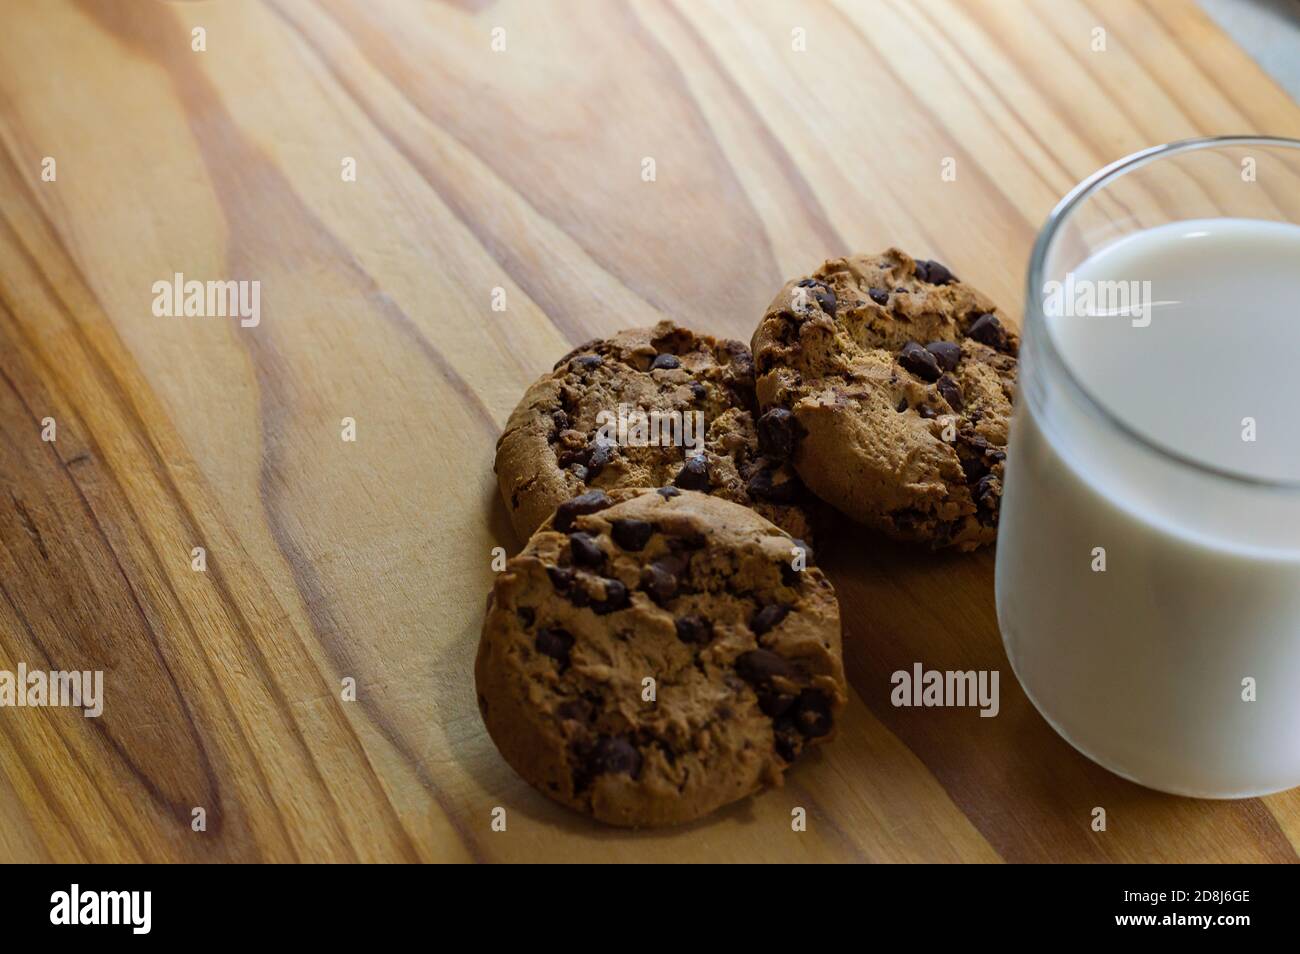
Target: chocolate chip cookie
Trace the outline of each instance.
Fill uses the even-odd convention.
[[[780,780],[809,747],[830,738],[846,698],[837,600],[830,582],[813,564],[812,551],[748,508],[714,497],[669,486],[657,489],[592,490],[562,503],[495,580],[475,665],[479,707],[490,735],[508,763],[534,787],[556,800],[616,826],[657,826],[688,822]]]
[[[712,339],[664,321],[653,327],[625,330],[606,340],[591,340],[560,359],[551,372],[532,385],[512,414],[497,445],[495,467],[501,492],[518,535],[525,540],[560,503],[589,490],[670,485],[709,493],[753,508],[797,537],[810,537],[807,517],[797,504],[805,494],[791,465],[770,460],[759,451],[756,427],[753,364],[749,350],[742,342]]]
[[[898,538],[969,550],[995,540],[1008,428],[1017,365],[1018,335],[992,302],[936,261],[917,260],[893,247],[882,254],[856,256],[828,261],[810,277],[788,282],[770,306],[752,340],[761,415],[758,422],[760,450],[772,460],[791,460],[808,489],[846,514]]]

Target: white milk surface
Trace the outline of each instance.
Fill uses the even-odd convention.
[[[1062,316],[1052,319],[1051,329],[1058,348],[1082,384],[1105,406],[1149,439],[1195,460],[1253,476],[1300,482],[1300,227],[1284,223],[1231,219],[1174,223],[1132,235],[1106,248],[1073,270],[1076,281],[1149,282],[1153,298],[1148,325],[1127,316],[1103,317]],[[1242,440],[1244,418],[1255,419],[1256,440]]]
[[[1211,797],[1249,796],[1300,785],[1300,492],[1205,473],[1152,451],[1108,424],[1062,385],[1049,381],[1036,405],[1020,395],[1012,434],[997,556],[998,611],[1006,648],[1023,686],[1045,717],[1082,752],[1122,775],[1164,791]],[[1133,234],[1102,250],[1073,270],[1076,289],[1098,281],[1149,282],[1150,315],[1087,315],[1072,305],[1047,320],[1051,336],[1078,381],[1107,410],[1153,443],[1181,456],[1247,478],[1300,483],[1300,226],[1218,218],[1183,222]]]

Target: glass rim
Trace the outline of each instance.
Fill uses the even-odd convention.
[[[1181,153],[1216,147],[1253,145],[1300,150],[1300,139],[1253,135],[1226,135],[1180,140],[1143,149],[1112,162],[1081,181],[1058,202],[1039,231],[1032,250],[1028,269],[1024,324],[1027,332],[1031,326],[1042,332],[1034,336],[1050,361],[1063,376],[1069,387],[1088,409],[1128,439],[1162,459],[1220,480],[1247,486],[1300,493],[1300,479],[1274,479],[1223,468],[1171,449],[1143,434],[1106,406],[1079,379],[1060,353],[1046,323],[1040,295],[1048,252],[1062,226],[1076,207],[1107,184],[1134,170],[1157,160]]]

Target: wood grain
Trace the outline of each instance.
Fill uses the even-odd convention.
[[[1075,754],[1032,710],[1011,677],[994,623],[991,553],[935,558],[858,533],[827,543],[823,560],[843,599],[852,703],[839,738],[775,790],[681,831],[630,833],[599,828],[536,795],[505,766],[486,737],[474,704],[471,668],[494,546],[516,549],[490,470],[495,435],[525,386],[577,341],[665,316],[746,341],[775,288],[830,255],[894,244],[943,260],[1016,313],[1029,245],[1056,197],[1101,164],[1158,141],[1215,133],[1300,134],[1300,110],[1186,0],[1015,2],[386,2],[213,0],[185,3],[11,0],[0,42],[0,665],[106,670],[107,703],[99,720],[65,709],[0,709],[0,861],[458,861],[462,860],[1295,861],[1300,840],[1300,801],[1292,794],[1228,804],[1176,799],[1129,785]],[[932,668],[1002,670],[1002,715],[890,707],[890,673],[919,661]],[[262,322],[153,317],[151,285],[173,276],[260,281]],[[808,808],[808,831],[790,831],[791,806]],[[1107,808],[1108,832],[1089,829],[1093,806]],[[1094,26],[1108,29],[1107,52],[1089,51]],[[491,831],[493,807],[507,808],[507,831]],[[39,439],[44,417],[57,420],[57,442]],[[190,569],[194,546],[208,552],[206,573]],[[356,419],[357,441],[340,440],[342,418]],[[957,181],[940,181],[943,158],[956,159]],[[491,51],[492,28],[506,29],[506,52]],[[356,158],[357,181],[342,181],[342,158]],[[357,680],[357,702],[340,699],[343,679]],[[40,179],[45,156],[57,159],[57,180]],[[191,830],[193,808],[207,810],[207,831]],[[806,30],[807,52],[790,48],[793,28]],[[191,50],[191,29],[202,26],[208,49]],[[645,156],[656,159],[656,181],[640,177]]]

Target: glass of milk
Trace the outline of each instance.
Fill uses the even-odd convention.
[[[1168,793],[1215,798],[1251,797],[1300,785],[1300,141],[1255,137],[1228,137],[1181,142],[1150,149],[1115,163],[1081,184],[1056,207],[1036,243],[1030,264],[1017,405],[1011,433],[996,561],[997,611],[1006,651],[1025,691],[1048,722],[1079,751],[1121,776]]]

